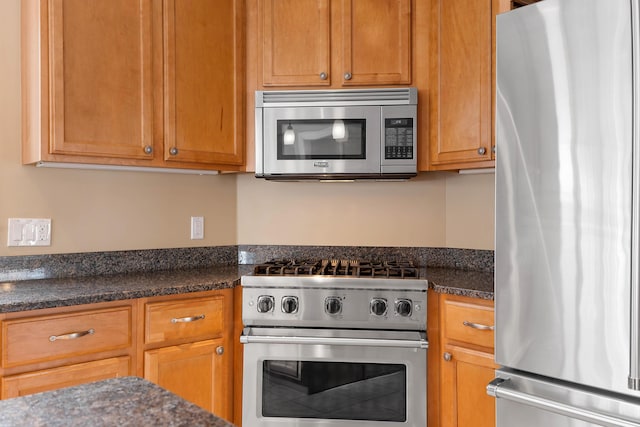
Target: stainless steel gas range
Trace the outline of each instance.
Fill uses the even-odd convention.
[[[244,344],[243,403],[243,425],[254,427],[293,426],[335,427],[364,426],[387,427],[396,426],[426,426],[427,339],[426,334],[427,280],[420,278],[420,270],[409,261],[373,262],[353,260],[286,261],[269,262],[255,267],[254,274],[242,278],[243,294],[242,315],[245,328],[240,340]]]

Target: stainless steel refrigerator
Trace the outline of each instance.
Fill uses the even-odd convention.
[[[640,315],[640,35],[640,0],[546,0],[497,16],[496,167],[496,362],[503,367],[486,390],[496,398],[497,427],[640,426]]]

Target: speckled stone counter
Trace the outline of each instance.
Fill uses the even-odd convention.
[[[442,293],[494,300],[494,277],[493,273],[474,271],[461,270],[448,268],[427,268],[426,277],[429,283],[429,287],[438,293]]]
[[[44,426],[48,427],[91,426],[185,426],[233,427],[233,425],[166,390],[146,380],[134,376],[112,379],[16,398],[0,401],[0,426]]]
[[[176,270],[97,276],[30,280],[0,283],[0,312],[13,312],[129,299],[186,293],[220,289],[233,287],[239,284],[241,276],[251,271],[251,266],[223,266],[198,269]]]
[[[239,284],[241,276],[252,272],[253,264],[275,259],[407,259],[426,269],[430,287],[439,292],[489,299],[493,299],[493,251],[443,248],[298,246],[241,245],[204,248],[186,248],[29,256],[21,257],[0,257],[0,312],[14,312],[83,304],[229,288]]]

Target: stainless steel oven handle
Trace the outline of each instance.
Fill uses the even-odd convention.
[[[496,398],[501,398],[554,413],[571,418],[609,427],[638,427],[637,423],[629,421],[608,415],[538,396],[519,391],[510,387],[510,380],[503,378],[496,378],[487,385],[487,394]]]
[[[300,336],[261,336],[253,335],[245,330],[239,339],[242,344],[262,343],[271,344],[292,344],[315,345],[330,345],[353,346],[399,347],[402,348],[411,348],[428,349],[428,342],[424,333],[420,333],[421,338],[417,340],[371,339],[373,338],[340,338],[322,337]]]

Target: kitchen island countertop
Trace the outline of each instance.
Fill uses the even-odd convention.
[[[183,426],[234,427],[233,425],[166,390],[146,380],[136,377],[121,377],[77,386],[0,401],[0,426],[22,426],[26,425],[50,427],[65,426]]]

